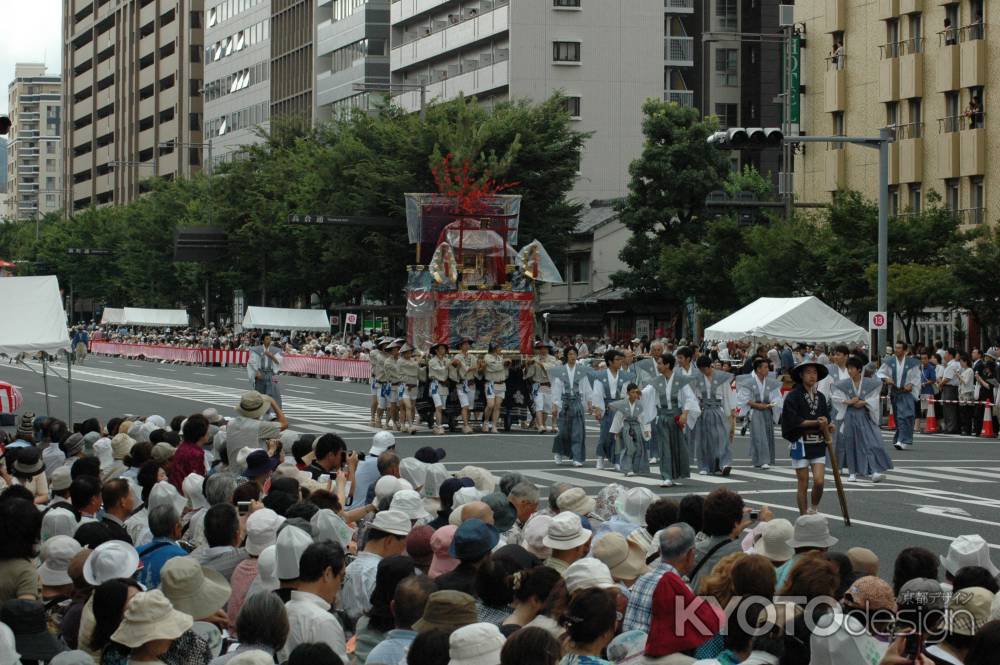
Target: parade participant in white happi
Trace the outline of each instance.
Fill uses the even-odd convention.
[[[737,396],[740,413],[747,416],[750,426],[750,443],[751,463],[758,468],[767,469],[775,463],[775,424],[779,422],[781,406],[781,382],[769,376],[769,364],[766,358],[755,358],[753,362],[753,372],[736,378]]]
[[[707,354],[698,358],[697,367],[700,373],[690,384],[698,396],[701,410],[701,414],[692,432],[693,445],[697,458],[700,476],[719,471],[726,477],[730,474],[732,461],[731,446],[735,431],[735,397],[731,386],[733,374],[712,368],[712,359]]]
[[[557,425],[556,435],[553,444],[554,461],[559,464],[570,457],[574,467],[582,467],[586,457],[585,438],[586,434],[585,421],[586,404],[590,402],[592,393],[587,370],[577,363],[577,354],[574,347],[568,346],[564,352],[565,364],[548,372],[552,382],[552,416]]]
[[[402,431],[399,413],[399,396],[400,376],[398,366],[398,361],[400,357],[400,350],[404,343],[403,340],[396,339],[390,342],[386,347],[388,354],[384,360],[383,369],[383,376],[385,385],[388,389],[387,409],[388,413],[387,424],[391,421],[393,428],[397,431]]]
[[[407,343],[400,349],[400,357],[395,364],[400,380],[398,391],[398,406],[401,425],[400,431],[406,431],[413,435],[416,431],[415,420],[416,412],[415,408],[417,393],[421,375],[421,367],[417,359],[413,357],[414,348]]]
[[[264,333],[261,344],[250,349],[247,371],[252,390],[271,396],[280,408],[282,401],[278,377],[283,359],[283,355],[277,345],[272,344],[272,336],[268,333]]]
[[[476,393],[475,380],[478,363],[471,353],[472,338],[463,338],[460,343],[459,352],[452,360],[452,365],[458,372],[457,388],[463,423],[462,431],[467,434],[473,431],[470,425],[470,411],[474,406]]]
[[[818,383],[818,390],[823,393],[831,407],[831,415],[835,421],[837,418],[837,411],[840,407],[833,398],[833,385],[850,378],[846,365],[850,352],[846,345],[837,345],[833,350],[831,363],[822,363],[827,367],[829,375]],[[836,456],[842,468],[846,470],[844,450],[837,429],[832,434]]]
[[[552,369],[559,367],[561,363],[551,352],[552,346],[545,342],[539,341],[534,344],[535,356],[525,359],[525,379],[532,382],[532,398],[535,411],[535,423],[538,433],[555,432],[555,422],[554,418],[551,427],[546,428],[547,417],[552,410],[553,402],[552,397],[551,382],[549,374]]]
[[[485,380],[485,391],[486,405],[483,418],[482,431],[487,432],[491,431],[496,432],[502,406],[506,393],[506,383],[510,361],[502,356],[497,342],[490,341],[487,352],[480,362],[479,367]]]
[[[382,337],[378,343],[378,363],[376,367],[378,375],[377,401],[378,407],[376,417],[376,427],[380,429],[383,428],[383,418],[385,418],[385,425],[387,428],[389,419],[390,395],[392,390],[391,385],[387,380],[386,373],[386,364],[391,359],[391,355],[386,347],[395,340],[388,337]]]
[[[448,354],[448,347],[446,343],[441,342],[430,346],[430,357],[427,363],[427,370],[430,383],[429,390],[432,402],[435,409],[435,419],[434,434],[444,434],[443,423],[443,410],[449,394],[449,371],[451,361]]]
[[[622,370],[625,356],[621,351],[612,349],[605,352],[604,359],[606,367],[595,371],[593,378],[593,393],[591,399],[591,407],[594,417],[600,425],[600,430],[596,453],[598,470],[612,465],[619,469],[619,462],[616,447],[616,436],[610,432],[614,415],[608,407],[612,403],[621,399],[626,395],[626,387],[628,383]]]
[[[884,477],[884,471],[893,468],[891,459],[883,445],[879,424],[881,416],[880,401],[882,385],[880,379],[863,377],[864,362],[859,358],[853,356],[847,360],[849,379],[833,384],[833,401],[837,408],[835,425],[847,459],[837,459],[841,466],[849,469],[848,481],[855,482],[858,476],[870,476],[873,482],[880,482]]]
[[[384,357],[384,352],[381,347],[384,346],[385,338],[380,338],[376,341],[378,346],[374,346],[369,350],[368,358],[371,370],[370,383],[371,403],[370,407],[371,411],[371,420],[370,425],[373,427],[380,427],[382,408],[379,401],[379,396],[382,380],[382,369]]]
[[[610,432],[617,440],[617,447],[621,452],[621,469],[628,478],[638,473],[649,473],[649,458],[647,452],[647,443],[651,438],[650,420],[644,411],[640,402],[641,390],[635,383],[629,383],[626,388],[627,399],[614,401],[608,407],[613,416]]]
[[[697,396],[688,384],[688,380],[675,371],[676,359],[671,353],[661,354],[657,366],[657,373],[643,389],[642,399],[646,417],[651,425],[653,446],[658,460],[662,487],[669,487],[678,484],[677,479],[690,477],[691,442],[690,434],[701,411]]]
[[[676,351],[677,366],[675,370],[680,376],[686,379],[693,379],[697,377],[698,373],[694,358],[695,358],[693,348],[686,346],[682,346]]]

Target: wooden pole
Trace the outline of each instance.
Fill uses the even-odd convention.
[[[840,464],[837,458],[833,444],[831,435],[829,431],[825,431],[824,436],[826,443],[828,452],[833,466],[833,474],[838,497],[845,526],[851,526],[846,496],[843,486],[840,471]]]

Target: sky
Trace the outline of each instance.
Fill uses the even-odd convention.
[[[62,0],[0,0],[0,85],[2,89],[0,96],[0,113],[8,113],[8,100],[7,87],[14,77],[16,62],[46,62],[48,75],[58,75],[61,70],[61,41]]]

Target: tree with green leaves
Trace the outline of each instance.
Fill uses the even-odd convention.
[[[652,99],[643,105],[645,145],[641,156],[630,164],[629,192],[620,209],[620,221],[633,233],[620,256],[629,269],[612,275],[613,283],[637,296],[652,296],[675,303],[682,302],[687,290],[673,291],[662,285],[662,258],[665,250],[682,242],[699,243],[706,233],[705,201],[708,193],[721,188],[729,169],[725,153],[706,141],[718,128],[715,118],[703,118],[697,109]]]

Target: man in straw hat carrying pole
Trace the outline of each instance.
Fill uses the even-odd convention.
[[[815,361],[805,361],[795,366],[790,373],[796,385],[785,397],[781,419],[782,435],[789,443],[791,460],[797,476],[797,503],[800,514],[817,513],[823,494],[827,451],[833,458],[834,476],[846,524],[849,524],[846,502],[840,481],[838,464],[830,440],[831,427],[830,418],[830,405],[826,398],[817,388],[817,383],[828,375],[828,368]],[[810,468],[813,476],[811,502],[807,503],[807,493]]]

